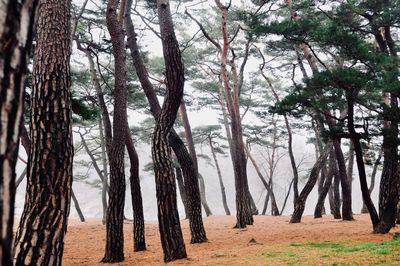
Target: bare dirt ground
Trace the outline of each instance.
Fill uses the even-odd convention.
[[[204,219],[205,226],[209,242],[201,244],[190,244],[190,234],[187,220],[181,221],[188,255],[188,259],[181,260],[171,263],[171,265],[271,265],[284,264],[307,265],[323,265],[340,265],[344,263],[334,263],[336,255],[329,253],[322,255],[318,258],[319,251],[313,251],[309,248],[303,248],[305,254],[297,254],[296,243],[320,242],[329,241],[348,243],[363,243],[387,241],[392,239],[393,233],[399,228],[394,228],[390,233],[385,235],[373,234],[371,224],[368,215],[355,215],[355,221],[348,221],[334,220],[330,215],[317,219],[310,217],[304,217],[301,224],[288,224],[289,217],[255,216],[254,225],[244,229],[234,229],[235,216],[211,216]],[[99,262],[103,255],[105,243],[105,229],[100,220],[90,220],[84,223],[73,220],[69,222],[68,232],[66,238],[63,265],[104,265]],[[146,222],[146,233],[147,251],[141,252],[133,252],[132,243],[132,224],[124,224],[125,238],[125,261],[116,265],[163,265],[163,256],[159,237],[158,226],[157,222]],[[365,256],[366,258],[354,264],[358,265],[366,265],[370,264],[368,259],[369,253],[340,253],[344,256]],[[400,261],[394,261],[392,257],[397,255],[387,258],[379,257],[377,261],[385,265],[400,265]],[[306,256],[318,256],[315,260],[301,260],[302,255]],[[282,254],[282,259],[277,259],[277,255]],[[289,261],[284,257],[291,257]]]

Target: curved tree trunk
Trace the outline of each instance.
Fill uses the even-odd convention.
[[[1,1],[0,6],[0,41],[0,115],[1,119],[0,128],[0,224],[0,265],[12,265],[12,245],[14,216],[15,182],[16,174],[15,169],[17,160],[21,127],[23,120],[24,91],[28,60],[32,42],[35,17],[35,11],[39,1]]]
[[[127,130],[126,95],[126,75],[125,52],[124,37],[121,23],[118,19],[117,12],[118,0],[108,0],[106,16],[107,27],[110,34],[113,48],[113,52],[115,63],[114,113],[113,126],[113,133],[111,146],[109,152],[110,177],[109,200],[107,211],[106,230],[106,242],[105,253],[102,262],[121,262],[124,258],[124,242],[123,227],[124,215],[125,193],[126,186],[125,182],[124,163],[124,158]],[[122,9],[120,12],[124,12]]]
[[[177,207],[175,178],[171,162],[171,152],[168,140],[170,134],[183,96],[184,80],[184,70],[179,48],[175,35],[168,0],[157,0],[157,7],[163,50],[165,64],[166,84],[166,93],[163,106],[160,114],[156,122],[152,144],[152,155],[155,168],[156,192],[158,207],[158,213],[159,227],[165,262],[187,257],[181,229]]]
[[[40,3],[34,59],[30,117],[30,137],[32,144],[29,152],[26,199],[15,242],[15,265],[61,265],[67,222],[70,206],[72,179],[73,145],[72,138],[72,119],[70,85],[70,69],[69,65],[70,53],[70,1],[47,0]]]
[[[314,165],[312,169],[308,180],[305,186],[301,192],[296,202],[294,211],[291,218],[290,223],[299,223],[303,214],[305,208],[305,204],[308,196],[317,182],[318,176],[319,173],[325,163],[328,156],[332,148],[332,143],[327,143],[324,148],[321,152],[320,156],[317,161]]]
[[[191,232],[197,232],[194,236],[192,234],[192,239],[205,239],[196,237],[205,235],[204,225],[202,221],[201,208],[196,207],[201,198],[199,189],[197,173],[190,155],[183,142],[174,130],[172,129],[168,137],[168,140],[180,164],[184,178],[186,193],[188,201],[190,226],[191,228]],[[146,68],[140,55],[136,39],[136,35],[132,21],[129,15],[125,19],[127,38],[128,36],[128,45],[130,50],[133,63],[138,77],[149,103],[151,112],[156,120],[159,119],[161,112],[161,108],[152,84],[149,79]],[[127,5],[130,8],[132,1],[128,0]],[[191,208],[190,204],[195,204],[195,206]]]

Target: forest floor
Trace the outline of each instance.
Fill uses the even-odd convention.
[[[394,232],[399,231],[399,227],[395,227],[388,235],[372,234],[372,227],[368,215],[355,215],[355,221],[348,221],[334,220],[331,215],[318,219],[306,215],[299,224],[288,224],[289,217],[255,216],[254,225],[244,229],[234,229],[235,216],[211,216],[204,219],[205,226],[209,242],[201,244],[190,244],[190,235],[187,219],[181,222],[185,240],[188,258],[170,263],[168,265],[309,265],[400,265],[400,240],[392,240]],[[84,223],[71,220],[68,228],[63,259],[63,265],[105,265],[100,263],[105,248],[105,228],[99,220],[90,220]],[[132,243],[132,224],[124,224],[125,238],[125,261],[115,265],[164,265],[157,222],[146,222],[146,233],[147,251],[139,252],[133,252]]]

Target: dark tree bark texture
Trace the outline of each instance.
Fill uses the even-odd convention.
[[[15,265],[61,265],[67,222],[70,206],[72,179],[73,145],[72,138],[72,121],[70,82],[70,69],[69,65],[70,53],[70,1],[46,0],[40,2],[36,38],[36,45],[34,57],[30,118],[30,136],[31,142],[28,160],[27,188],[24,208],[15,241]]]
[[[192,234],[192,239],[204,239],[202,232],[205,232],[203,223],[202,221],[201,208],[190,207],[190,204],[194,202],[197,204],[198,199],[200,199],[200,195],[197,178],[197,173],[192,159],[182,140],[172,128],[167,138],[180,164],[184,178],[184,185],[188,201],[189,217],[191,229],[191,232],[199,231],[193,236]],[[126,30],[128,38],[128,44],[135,69],[138,77],[149,103],[151,112],[156,120],[161,116],[161,108],[152,84],[149,79],[146,68],[140,55],[136,39],[136,35],[132,21],[128,15],[125,20],[126,26]],[[130,0],[127,1],[127,6],[131,5]],[[194,199],[190,200],[191,196]],[[196,211],[190,211],[192,210],[198,210]]]
[[[33,26],[35,18],[35,11],[39,1],[2,1],[0,4],[0,17],[2,17],[0,24],[0,113],[1,120],[0,127],[0,235],[0,265],[12,265],[12,246],[14,213],[15,185],[16,174],[15,169],[18,153],[20,134],[20,126],[23,122],[23,116],[24,90],[27,68],[28,57],[31,50]]]
[[[121,23],[119,22],[117,12],[118,0],[109,0],[107,6],[106,17],[107,27],[111,37],[115,65],[114,109],[113,130],[112,143],[109,152],[110,177],[109,198],[109,202],[107,210],[106,229],[106,241],[105,254],[101,262],[121,262],[124,258],[124,241],[123,228],[124,214],[125,192],[126,186],[125,182],[124,163],[124,158],[127,130],[126,95],[126,76],[125,53],[124,36]]]
[[[164,253],[164,261],[166,262],[187,257],[179,219],[176,197],[176,188],[174,172],[171,162],[171,149],[169,145],[168,138],[170,134],[183,96],[184,80],[184,70],[179,48],[175,35],[169,4],[169,0],[157,0],[157,7],[165,66],[166,82],[166,93],[162,109],[160,114],[157,118],[152,143],[152,155],[154,164],[156,187],[156,191],[158,210],[158,217],[161,242]]]

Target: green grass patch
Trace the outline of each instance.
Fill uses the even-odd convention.
[[[391,253],[394,247],[400,247],[400,240],[390,240],[382,242],[374,243],[367,243],[355,245],[346,245],[345,242],[332,242],[328,241],[320,242],[296,243],[292,243],[289,245],[299,247],[303,246],[304,247],[308,247],[320,249],[329,249],[335,252],[368,252],[374,254],[386,255]]]

